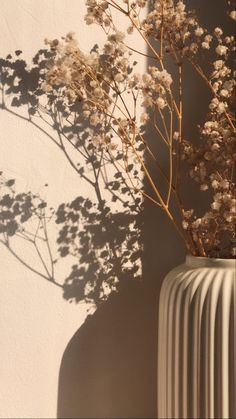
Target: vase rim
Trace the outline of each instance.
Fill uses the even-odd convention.
[[[190,254],[189,254],[187,255],[186,256],[186,265],[187,265],[194,268],[195,267],[208,267],[217,268],[224,267],[235,269],[236,267],[236,259],[231,258],[229,259],[218,258],[214,258],[198,256],[194,256]]]

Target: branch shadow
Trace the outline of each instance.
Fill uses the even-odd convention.
[[[66,102],[63,98],[63,90],[46,94],[41,90],[41,85],[44,80],[44,72],[45,62],[52,57],[53,52],[43,48],[35,56],[30,67],[21,57],[21,51],[16,51],[14,56],[9,55],[0,61],[1,86],[2,94],[2,110],[24,120],[32,126],[45,134],[45,139],[52,142],[60,149],[72,170],[78,175],[78,180],[83,179],[93,190],[94,200],[79,195],[71,202],[62,203],[54,214],[54,219],[59,229],[57,241],[59,257],[53,259],[53,271],[60,259],[70,257],[73,261],[71,272],[62,285],[64,298],[71,301],[79,302],[83,300],[91,302],[97,306],[108,298],[109,292],[117,292],[122,286],[123,281],[130,280],[140,280],[142,205],[140,197],[129,188],[126,178],[119,168],[119,164],[122,159],[122,153],[117,149],[112,149],[108,143],[105,152],[101,146],[94,141],[95,133],[83,118],[80,101],[73,103]],[[127,167],[134,180],[139,175],[135,167],[132,163]],[[8,195],[3,195],[3,204],[1,208],[4,228],[4,202]],[[9,247],[9,238],[5,230],[3,243]],[[18,219],[15,233],[19,233],[21,227]],[[48,278],[55,282],[57,278]],[[107,167],[112,172],[107,174]],[[10,217],[15,218],[13,212]]]
[[[58,418],[70,417],[75,418],[104,417],[113,418],[117,417],[128,418],[155,418],[157,404],[156,400],[157,344],[158,300],[161,286],[164,276],[175,266],[183,262],[186,250],[164,214],[149,201],[145,200],[143,211],[143,218],[142,241],[144,245],[142,256],[142,283],[128,283],[121,292],[98,309],[94,315],[87,320],[70,341],[63,356],[60,373],[58,405]],[[185,85],[186,124],[184,128],[187,138],[199,141],[197,123],[201,123],[205,118],[207,107],[201,104],[208,103],[209,96],[201,80],[197,81],[193,72],[188,68]],[[224,30],[228,29],[229,22],[224,20],[225,8],[224,2],[215,2],[213,16],[211,2],[207,6],[204,0],[189,0],[187,3],[198,11],[202,22],[212,29],[221,23]],[[198,188],[187,180],[183,188],[186,199],[185,204],[187,208],[193,207],[201,211],[208,198],[199,194]],[[154,140],[155,136],[150,127],[147,134],[151,140],[151,145],[155,147]],[[166,169],[168,167],[162,150],[158,150]],[[149,185],[145,183],[145,192],[150,193]],[[191,85],[191,92],[186,88]]]
[[[75,253],[76,258],[83,256],[73,266],[70,276],[66,279],[63,288],[65,298],[78,302],[84,299],[96,302],[97,310],[93,315],[89,315],[82,326],[71,339],[63,355],[59,376],[58,401],[58,418],[118,418],[156,418],[157,329],[159,292],[163,278],[170,269],[183,261],[185,251],[176,233],[164,214],[148,201],[138,211],[133,208],[131,216],[128,199],[122,204],[122,210],[115,213],[105,203],[99,192],[99,185],[95,184],[97,202],[92,202],[83,197],[78,197],[72,203],[63,203],[57,212],[57,222],[60,227],[58,242],[61,259]],[[40,69],[33,68],[30,74],[22,60],[14,64],[11,56],[1,63],[4,68],[7,66],[12,70],[1,79],[8,89],[7,95],[13,95],[12,107],[28,106],[26,121],[34,122],[33,117],[43,110],[39,106],[39,98],[42,94],[38,86],[39,80],[42,76],[40,72],[43,68],[46,50],[41,50],[34,60],[35,66]],[[65,140],[67,145],[83,153],[87,150],[86,164],[90,164],[95,174],[100,168],[99,163],[101,155],[95,153],[86,136],[82,134],[84,130],[83,122],[78,117],[75,128],[68,125],[61,127],[54,115],[53,123],[55,131],[59,134],[59,141],[55,141],[55,145],[65,152]],[[186,100],[190,110],[187,130],[190,137],[197,135],[192,130],[193,114],[197,114],[200,119],[205,109],[199,109],[198,104],[203,92],[203,85],[194,84],[194,102],[188,94]],[[134,222],[137,222],[128,239],[130,246],[124,260],[119,254],[118,260],[106,253],[106,245],[109,244],[109,250],[120,249],[127,238],[127,231]],[[137,271],[133,272],[126,264],[134,254],[133,268],[140,255],[141,243],[145,244],[141,254],[142,262],[142,281]],[[64,155],[72,167],[85,181],[87,175],[78,163],[70,160],[70,154]],[[118,193],[116,179],[105,185],[110,189],[115,203]],[[104,281],[111,289],[115,282],[115,291],[107,299],[104,291]],[[196,200],[195,190],[191,190],[188,197],[189,201]],[[69,109],[64,109],[62,103],[57,103],[65,117]],[[81,235],[81,243],[75,243],[79,231]],[[147,134],[154,139],[154,134],[150,129]],[[14,81],[17,77],[22,81],[16,85]],[[187,83],[194,83],[191,74]],[[109,276],[103,276],[109,266]],[[145,183],[145,190],[149,193],[149,187]],[[56,99],[49,96],[49,103]],[[189,185],[185,184],[185,189],[189,192]],[[6,108],[5,97],[2,106]]]
[[[137,196],[130,192],[125,179],[119,169],[113,165],[112,179],[102,176],[103,170],[101,151],[91,141],[88,129],[80,115],[80,103],[72,106],[64,104],[62,98],[48,94],[46,100],[39,83],[43,81],[44,60],[50,58],[48,50],[40,50],[34,58],[32,69],[20,58],[21,52],[16,50],[17,58],[10,56],[1,61],[2,103],[2,109],[24,119],[38,129],[63,152],[70,166],[83,179],[93,186],[96,199],[92,200],[79,195],[71,202],[61,204],[55,213],[55,221],[59,228],[57,243],[59,259],[70,257],[75,259],[71,272],[62,285],[64,298],[78,303],[83,300],[95,303],[97,309],[93,315],[89,315],[82,326],[72,338],[64,352],[59,377],[58,404],[58,418],[124,417],[129,418],[156,418],[157,331],[158,307],[158,296],[162,280],[169,269],[178,263],[183,253],[177,237],[165,216],[148,201],[141,203]],[[118,203],[116,211],[103,197],[103,188],[110,193],[111,202]],[[56,135],[48,134],[45,124],[51,127]],[[123,158],[117,150],[115,163]],[[74,117],[74,122],[67,122],[71,112]],[[154,134],[150,129],[146,134],[154,138]],[[142,263],[142,278],[139,269],[141,257]],[[135,168],[130,168],[135,178]],[[150,193],[147,183],[144,189]],[[17,111],[24,109],[25,115]],[[88,166],[93,177],[88,174]],[[53,261],[55,270],[57,261]],[[81,155],[84,160],[81,165]],[[125,198],[119,201],[121,195]]]
[[[20,58],[22,51],[16,51],[16,57],[9,56],[1,60],[2,110],[23,119],[45,133],[45,137],[61,149],[73,170],[82,178],[95,188],[95,201],[79,195],[72,202],[62,203],[54,213],[54,218],[59,230],[57,242],[59,259],[70,257],[75,259],[71,272],[62,285],[64,299],[77,302],[83,300],[94,303],[98,309],[89,317],[71,340],[63,356],[59,379],[58,410],[58,417],[115,417],[119,414],[126,417],[155,417],[156,403],[156,324],[157,305],[156,286],[151,277],[146,283],[140,276],[140,260],[142,256],[143,208],[141,201],[127,186],[126,180],[116,165],[122,157],[117,150],[115,161],[109,161],[113,165],[112,179],[102,176],[104,167],[100,150],[94,147],[79,114],[80,104],[64,106],[63,101],[50,94],[45,98],[39,84],[43,79],[44,60],[48,58],[48,50],[40,50],[33,60],[33,67],[29,68],[26,62]],[[21,230],[21,211],[17,215],[15,234],[9,234],[8,221],[4,214],[7,195],[12,197],[11,207],[14,207],[17,194],[15,190],[3,191],[0,212],[5,245],[9,248],[16,235],[26,230]],[[117,208],[109,206],[102,195],[104,189],[110,193],[111,202],[117,203]],[[54,129],[55,137],[45,129],[45,124]],[[68,117],[73,111],[74,123],[68,122]],[[57,266],[57,259],[53,257],[52,264],[55,271]],[[10,209],[9,218],[15,219],[14,210]],[[128,167],[133,176],[137,176],[133,167]],[[57,283],[54,277],[46,278],[46,273],[43,277]],[[28,240],[35,232],[29,231]],[[84,157],[84,165],[78,157]],[[94,177],[89,176],[87,166]],[[78,154],[74,155],[71,150],[75,150]]]

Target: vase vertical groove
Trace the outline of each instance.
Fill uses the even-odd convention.
[[[187,256],[185,264],[181,265],[170,272],[164,280],[160,294],[158,340],[158,418],[236,418],[235,397],[235,361],[234,357],[235,345],[235,291],[236,287],[235,268],[235,260],[229,259],[212,259]]]

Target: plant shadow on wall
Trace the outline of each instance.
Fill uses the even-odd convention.
[[[123,281],[140,276],[139,263],[141,252],[140,230],[142,222],[142,200],[129,187],[127,181],[119,168],[122,154],[108,146],[106,155],[96,142],[96,138],[89,135],[89,126],[85,125],[81,112],[81,106],[79,102],[70,106],[64,103],[62,94],[59,98],[51,94],[45,95],[40,86],[42,80],[41,71],[44,67],[44,58],[51,54],[46,50],[42,50],[34,57],[32,69],[26,70],[27,64],[23,59],[10,57],[1,61],[2,105],[4,111],[23,119],[45,134],[45,138],[54,143],[62,152],[73,170],[93,188],[95,201],[78,195],[72,202],[61,204],[56,211],[47,207],[47,203],[38,196],[31,193],[16,193],[15,179],[6,179],[1,172],[1,222],[2,244],[13,250],[10,238],[15,236],[27,240],[31,239],[37,252],[36,241],[42,239],[48,247],[46,226],[48,221],[54,221],[59,227],[57,242],[59,258],[73,257],[75,261],[70,274],[63,285],[64,297],[78,302],[85,299],[99,305],[110,291],[117,289]],[[44,271],[42,275],[53,282],[57,281],[55,271],[58,259],[51,256],[51,269],[47,268],[45,260],[41,260]],[[126,169],[134,179],[138,177],[138,173],[133,164]],[[32,222],[37,224],[37,228],[32,233]],[[44,224],[44,237],[39,237]],[[110,201],[102,196],[104,192]],[[20,51],[16,51],[16,55],[20,56]],[[14,110],[19,107],[19,114]]]
[[[1,61],[2,73],[2,109],[23,119],[45,134],[64,155],[72,169],[93,189],[96,201],[78,196],[72,202],[62,203],[56,211],[48,214],[45,202],[30,194],[16,194],[12,180],[2,180],[3,188],[11,188],[2,196],[2,243],[18,256],[11,246],[16,237],[26,240],[34,249],[45,273],[40,275],[63,288],[65,298],[93,302],[98,306],[95,314],[89,317],[71,341],[65,351],[60,372],[58,417],[120,417],[152,418],[156,417],[156,317],[158,288],[165,273],[184,258],[184,245],[194,256],[229,257],[235,253],[234,238],[233,160],[234,128],[231,98],[233,94],[234,84],[228,73],[215,71],[218,66],[229,60],[234,47],[232,37],[224,41],[221,28],[215,28],[214,37],[199,25],[192,12],[186,13],[184,5],[180,0],[174,9],[165,2],[158,2],[159,10],[148,13],[141,30],[137,25],[137,9],[144,7],[147,2],[141,0],[125,10],[112,0],[102,3],[91,0],[88,5],[87,23],[97,22],[107,33],[107,41],[101,49],[95,46],[89,54],[83,53],[72,33],[60,40],[47,40],[48,48],[39,51],[29,68],[21,57],[21,52],[17,50],[15,59],[10,56]],[[113,27],[109,4],[131,20],[132,28],[128,27],[128,33],[137,28],[149,48],[150,65],[143,76],[133,73],[135,62],[124,34]],[[189,118],[187,103],[191,105],[187,89],[192,83],[193,69],[207,85],[207,94],[201,94],[201,100],[210,100],[208,120],[204,123],[197,109],[197,119],[201,123],[200,136],[189,125],[195,126],[197,120]],[[46,228],[51,217],[59,226],[58,246],[59,258],[55,259],[52,255]],[[55,273],[60,261],[66,258],[73,258],[72,270],[63,284],[58,283]],[[196,57],[205,63],[211,41],[217,55],[206,75]],[[228,103],[219,102],[217,91],[222,82],[227,89]],[[38,223],[33,233],[25,227],[30,221]],[[193,179],[200,193],[196,196],[194,186],[189,194],[188,188]],[[169,60],[172,48],[175,68],[171,68]],[[172,234],[167,218],[176,229]],[[47,264],[44,258],[43,244],[46,248]],[[151,42],[161,41],[156,49]],[[131,107],[127,106],[128,94],[131,99]],[[156,29],[156,12],[160,19]],[[140,259],[143,263],[141,282]],[[227,141],[221,141],[225,135],[227,127]],[[183,188],[186,192],[184,201],[182,196]],[[139,116],[139,105],[144,108]]]
[[[42,278],[62,289],[64,298],[78,303],[84,300],[97,306],[96,312],[89,316],[68,345],[63,358],[60,375],[58,405],[58,417],[118,417],[155,417],[156,413],[156,279],[149,275],[147,282],[140,276],[140,261],[143,256],[143,203],[134,189],[130,188],[127,180],[131,175],[134,180],[140,175],[133,164],[126,167],[127,179],[121,170],[122,156],[119,150],[107,147],[106,156],[94,138],[92,142],[88,127],[80,115],[80,103],[65,105],[63,99],[43,92],[40,86],[43,76],[45,60],[49,58],[50,52],[42,49],[37,54],[30,69],[21,57],[21,51],[16,51],[15,56],[9,55],[0,61],[1,70],[2,103],[1,107],[3,111],[23,120],[45,134],[45,141],[52,141],[62,152],[73,170],[93,188],[95,201],[78,195],[72,202],[61,204],[57,210],[52,209],[37,193],[18,191],[15,179],[6,178],[5,173],[0,172],[0,230],[1,242],[19,262]],[[57,279],[58,266],[66,258],[73,261],[70,273],[63,283]],[[50,226],[53,222],[58,224],[57,253],[50,237]],[[27,249],[34,257],[27,261]],[[103,199],[103,192],[111,198]]]

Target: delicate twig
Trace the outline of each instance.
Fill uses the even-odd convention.
[[[14,257],[28,269],[34,273],[50,282],[58,287],[63,288],[63,286],[57,282],[56,283],[55,279],[45,275],[39,271],[38,271],[35,269],[21,258],[10,246],[8,241],[8,243],[0,239],[0,243],[3,244]]]
[[[42,223],[43,228],[45,237],[46,244],[48,251],[49,256],[51,265],[51,276],[53,279],[54,275],[54,263],[51,249],[48,236],[46,222],[45,218],[43,218]]]
[[[173,152],[172,148],[173,134],[173,111],[171,111],[170,114],[170,126],[169,145],[169,185],[167,198],[166,205],[169,206],[169,203],[171,195],[172,188],[173,170]]]

